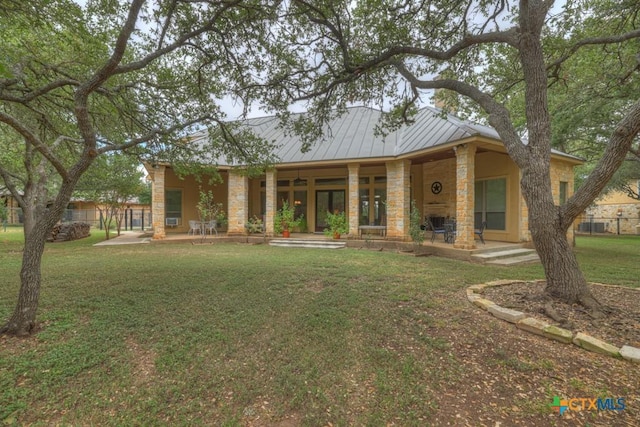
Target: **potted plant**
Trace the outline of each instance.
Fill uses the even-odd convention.
[[[303,218],[302,214],[298,219],[295,219],[295,208],[289,204],[287,200],[283,200],[282,208],[277,211],[275,216],[274,223],[274,231],[277,233],[282,233],[283,237],[287,238],[290,237],[290,233],[292,228],[298,225],[299,221]]]
[[[331,236],[335,239],[339,239],[341,234],[348,233],[349,229],[346,217],[345,212],[338,212],[337,210],[333,212],[335,213],[327,212],[326,221],[328,227],[323,230],[325,235]]]

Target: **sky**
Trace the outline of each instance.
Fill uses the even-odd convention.
[[[243,105],[239,102],[230,97],[219,100],[219,105],[229,120],[234,120],[240,118],[243,113]],[[433,105],[433,91],[422,91],[419,103],[421,105]],[[261,117],[270,115],[270,113],[260,109],[258,106],[250,108],[249,117]],[[565,0],[557,0],[552,10],[552,13],[556,13],[560,12],[565,3]],[[304,105],[299,104],[291,106],[291,111],[296,112],[304,112]],[[88,0],[73,0],[82,7],[86,7]],[[383,105],[382,108],[386,110],[391,106],[389,105]],[[139,21],[138,26],[144,28],[144,24]],[[517,3],[514,0],[510,0],[509,3],[513,4]]]

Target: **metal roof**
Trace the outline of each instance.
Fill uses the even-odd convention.
[[[276,145],[274,154],[280,159],[280,164],[294,163],[348,161],[381,158],[392,158],[444,145],[473,136],[480,136],[500,142],[499,135],[493,128],[464,121],[431,107],[421,108],[413,119],[413,123],[404,125],[384,137],[375,133],[376,127],[380,122],[383,113],[376,109],[365,107],[350,107],[342,116],[332,119],[326,127],[324,140],[317,142],[306,152],[301,152],[302,140],[298,136],[285,133],[278,118],[274,116],[247,119],[242,122],[242,126],[247,126],[259,137],[267,141],[274,141]],[[223,158],[206,159],[222,166],[235,166]],[[193,136],[194,143],[206,136],[206,131]],[[576,158],[554,150],[555,154]]]

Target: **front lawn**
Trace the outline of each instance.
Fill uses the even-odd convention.
[[[488,267],[446,259],[361,250],[305,250],[227,243],[211,245],[163,244],[93,247],[102,237],[101,232],[83,241],[47,245],[43,269],[44,279],[39,314],[42,330],[31,339],[0,338],[0,424],[83,425],[413,425],[479,425],[485,423],[548,425],[556,420],[549,406],[555,397],[626,397],[628,407],[618,418],[639,421],[638,366],[525,334],[471,306],[465,298],[465,286],[494,279],[542,279],[541,265],[505,268]],[[640,239],[607,240],[608,250],[602,251],[604,238],[578,238],[578,252],[589,281],[639,286],[637,267]],[[0,235],[0,319],[7,319],[17,298],[21,242]],[[579,414],[592,425],[610,425],[611,418]]]

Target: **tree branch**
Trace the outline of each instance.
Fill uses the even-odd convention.
[[[0,122],[6,123],[8,125],[24,138],[27,144],[32,146],[48,160],[64,180],[67,176],[67,171],[65,167],[59,159],[55,155],[46,144],[45,144],[32,132],[18,120],[9,114],[0,111]]]
[[[573,56],[578,50],[586,46],[595,45],[604,45],[618,43],[634,39],[640,38],[640,28],[620,35],[600,37],[595,37],[583,39],[573,45],[566,54],[547,65],[547,69],[556,68]]]
[[[489,114],[489,121],[499,134],[505,146],[514,160],[520,167],[524,167],[529,160],[528,153],[521,139],[517,133],[510,119],[509,111],[503,106],[495,101],[492,97],[473,86],[457,80],[446,79],[430,80],[420,80],[399,61],[394,61],[393,65],[404,78],[409,82],[412,87],[420,89],[448,89],[454,91],[475,101]]]
[[[618,124],[611,136],[603,155],[592,172],[572,197],[561,207],[564,218],[573,219],[587,208],[595,197],[601,192],[625,158],[634,140],[640,131],[640,99],[635,104],[625,116]]]

